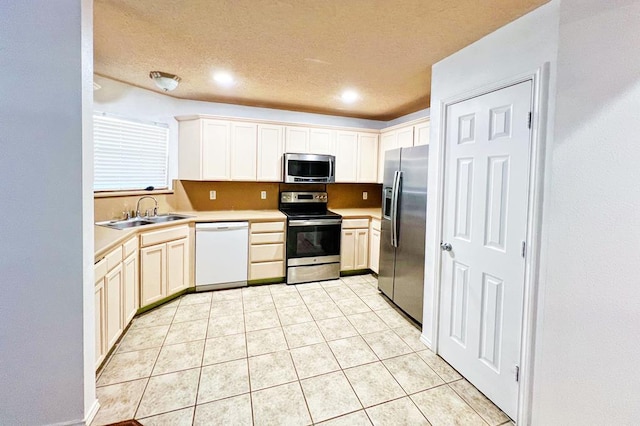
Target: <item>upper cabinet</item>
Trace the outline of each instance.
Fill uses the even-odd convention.
[[[283,165],[282,156],[284,152],[284,126],[264,124],[258,124],[257,162],[257,180],[261,181],[278,182],[282,180],[282,167]]]
[[[430,121],[426,120],[416,124],[402,125],[381,131],[380,138],[380,147],[378,161],[378,168],[377,179],[378,183],[382,183],[384,170],[384,166],[385,152],[389,150],[400,148],[404,148],[429,144]]]
[[[338,131],[336,138],[336,182],[367,183],[375,183],[377,178],[378,154],[378,135],[373,133]]]
[[[428,119],[416,121],[380,131],[364,131],[303,125],[291,126],[281,123],[263,120],[227,119],[203,116],[176,117],[179,122],[179,165],[178,178],[185,180],[282,182],[282,157],[284,153],[305,153],[334,155],[336,159],[336,182],[361,183],[382,183],[385,152],[392,149],[428,144],[430,127]]]

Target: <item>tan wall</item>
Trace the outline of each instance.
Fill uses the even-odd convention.
[[[174,194],[164,194],[152,195],[159,201],[159,213],[178,211],[246,210],[256,210],[277,209],[279,191],[328,191],[329,208],[361,208],[379,207],[381,203],[381,184],[349,184],[311,185],[293,185],[268,182],[221,182],[179,181],[175,180],[174,185]],[[99,221],[123,218],[123,212],[135,210],[137,201],[141,196],[115,196],[117,197],[94,198],[95,220]],[[154,207],[152,200],[144,200],[141,205],[141,211]],[[216,200],[209,200],[211,190],[217,191]],[[368,192],[368,200],[362,200],[362,191]],[[263,201],[260,196],[261,191],[266,191],[267,196]]]

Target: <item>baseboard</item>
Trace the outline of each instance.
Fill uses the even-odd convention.
[[[427,338],[426,338],[424,334],[421,334],[420,337],[420,341],[426,345],[430,350],[433,350],[433,347],[431,341]]]
[[[96,399],[92,405],[91,409],[89,411],[86,416],[84,425],[90,425],[93,421],[100,407],[100,405],[98,399]]]

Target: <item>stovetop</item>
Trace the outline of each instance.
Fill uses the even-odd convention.
[[[299,220],[318,219],[335,219],[340,218],[342,216],[329,210],[318,211],[320,210],[312,211],[293,211],[285,209],[280,209],[281,212],[285,214],[288,218],[293,219]]]

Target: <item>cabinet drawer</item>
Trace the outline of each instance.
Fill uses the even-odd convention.
[[[107,270],[110,271],[120,263],[122,262],[123,256],[122,246],[118,246],[117,248],[110,252],[105,256],[107,266]]]
[[[249,279],[252,280],[284,277],[284,261],[274,261],[276,262],[252,263],[250,266],[250,273]]]
[[[98,262],[94,264],[94,279],[96,282],[98,285],[98,281],[103,279],[106,275],[108,271],[106,259],[103,259]],[[102,281],[100,281],[100,284],[102,284]]]
[[[138,250],[138,237],[136,236],[123,244],[124,254],[124,258],[126,258],[133,253]]]
[[[277,232],[283,232],[285,228],[285,221],[278,221],[276,222],[261,222],[251,223],[251,233]]]
[[[189,225],[183,225],[181,226],[161,229],[161,230],[149,232],[145,233],[140,236],[141,240],[141,246],[144,247],[178,239],[186,237],[189,235]]]
[[[280,243],[284,243],[284,233],[280,232],[281,233],[269,233],[259,234],[255,233],[250,235],[251,244],[267,244]]]
[[[345,229],[364,228],[368,228],[369,226],[369,219],[343,219],[342,224],[342,228]]]
[[[266,244],[264,245],[252,245],[250,249],[250,258],[251,262],[261,262],[281,260],[284,259],[284,244]]]
[[[381,229],[381,221],[378,219],[372,219],[371,222],[371,229],[374,230],[380,231]]]

